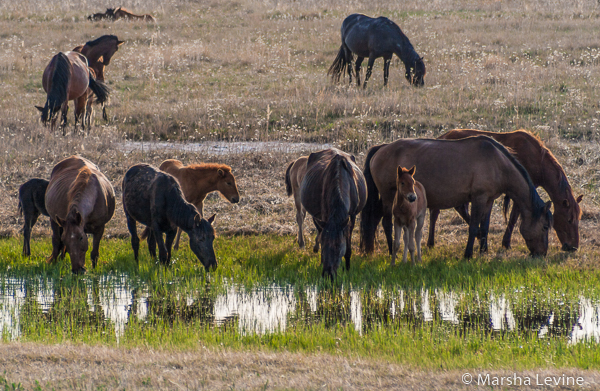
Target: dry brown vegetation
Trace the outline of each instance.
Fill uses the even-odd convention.
[[[19,383],[26,389],[102,389],[106,390],[139,389],[181,390],[186,389],[247,389],[254,390],[277,389],[338,389],[355,390],[359,389],[380,390],[490,390],[489,386],[464,385],[460,378],[466,371],[450,371],[426,372],[384,362],[322,354],[243,352],[207,349],[194,352],[159,352],[143,349],[132,350],[74,345],[50,346],[14,343],[9,345],[0,345],[0,365],[7,373],[3,379],[10,385]],[[584,377],[584,389],[596,389],[600,383],[600,376],[597,371],[570,370],[541,370],[517,372],[516,376],[527,377],[564,376]],[[480,372],[492,376],[513,376],[513,371],[484,371]],[[574,387],[555,387],[537,386],[533,385],[530,390],[568,390]]]
[[[367,1],[260,1],[254,0],[199,2],[177,1],[124,2],[120,4],[136,12],[151,12],[159,22],[87,22],[86,15],[115,5],[108,2],[26,0],[0,3],[0,79],[2,83],[0,117],[0,231],[6,235],[18,235],[17,186],[33,176],[47,177],[53,165],[64,157],[77,152],[97,162],[110,178],[119,194],[121,177],[130,165],[143,161],[158,165],[165,158],[178,158],[185,162],[219,161],[233,166],[243,198],[239,205],[231,205],[213,196],[207,204],[207,211],[219,213],[219,231],[255,233],[267,232],[294,233],[293,203],[285,197],[282,180],[285,164],[300,155],[278,152],[213,156],[208,151],[195,153],[160,150],[126,153],[118,145],[128,140],[197,142],[219,140],[328,142],[358,155],[360,161],[371,145],[405,136],[434,137],[450,128],[463,127],[502,131],[526,128],[539,134],[565,167],[576,193],[584,193],[583,209],[582,246],[591,249],[598,241],[598,151],[600,51],[597,39],[600,28],[600,10],[596,1],[473,1],[395,2],[387,0]],[[114,34],[126,41],[109,65],[105,76],[113,90],[107,124],[96,114],[95,125],[86,136],[72,129],[67,136],[51,133],[39,123],[34,104],[44,103],[41,73],[54,52],[68,49],[104,34]],[[382,87],[382,61],[377,61],[370,87],[365,91],[344,85],[332,85],[325,73],[340,45],[339,28],[344,17],[354,12],[388,16],[398,23],[427,62],[426,88],[413,88],[404,80],[401,65],[396,58],[387,90]],[[449,224],[455,214],[448,212],[442,222],[443,236],[439,242],[463,243],[464,226]],[[110,235],[127,234],[121,207],[107,230]],[[492,228],[492,248],[497,247],[503,223],[497,212]],[[35,232],[49,234],[45,222]]]

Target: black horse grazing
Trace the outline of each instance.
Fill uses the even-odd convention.
[[[306,211],[313,216],[322,247],[321,252],[321,261],[323,268],[323,276],[327,275],[333,280],[342,258],[346,258],[346,269],[350,268],[351,246],[351,237],[355,222],[356,215],[362,210],[366,202],[367,192],[366,184],[363,174],[356,164],[353,156],[336,149],[327,149],[310,155],[307,162],[307,170],[300,187],[301,201]]]
[[[190,241],[190,247],[207,270],[212,267],[216,269],[217,263],[213,246],[214,236],[214,230],[211,225],[214,220],[215,214],[207,220],[202,218],[195,206],[185,201],[179,184],[174,177],[146,164],[139,164],[131,167],[127,172],[123,180],[123,205],[127,221],[128,228],[132,236],[131,241],[136,261],[138,260],[139,243],[136,222],[139,222],[151,228],[148,240],[149,250],[152,256],[156,257],[156,243],[158,243],[160,262],[165,265],[170,265],[171,249],[178,227],[188,234]],[[162,232],[166,232],[166,240],[163,241]]]
[[[423,86],[426,69],[422,58],[417,54],[409,40],[396,23],[385,17],[372,18],[361,14],[352,14],[345,19],[341,28],[342,44],[336,58],[328,71],[328,75],[331,75],[333,80],[337,82],[344,73],[346,68],[351,84],[352,80],[352,69],[353,53],[357,55],[355,70],[358,86],[360,86],[360,76],[361,64],[365,57],[369,59],[363,88],[366,88],[367,82],[371,75],[375,58],[384,57],[384,86],[388,84],[389,68],[393,54],[396,54],[405,65],[405,76],[408,81],[415,86]]]
[[[19,189],[19,199],[18,208],[19,212],[23,214],[24,218],[24,223],[23,230],[24,236],[23,255],[30,256],[31,254],[30,241],[32,228],[36,224],[37,220],[40,215],[49,216],[45,206],[45,195],[49,182],[49,181],[38,178],[34,178],[21,185]]]

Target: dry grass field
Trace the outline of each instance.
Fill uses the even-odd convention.
[[[230,164],[238,178],[243,201],[234,207],[212,196],[206,210],[219,212],[219,232],[292,233],[295,229],[291,202],[285,198],[283,183],[284,166],[301,153],[284,153],[285,146],[266,153],[212,154],[209,147],[194,153],[163,149],[128,151],[119,146],[128,141],[177,141],[188,143],[211,141],[267,141],[328,143],[357,154],[361,161],[369,146],[401,137],[435,137],[448,129],[466,127],[502,132],[522,128],[534,131],[546,142],[564,166],[576,193],[583,194],[582,248],[598,243],[598,169],[600,49],[597,39],[600,28],[600,9],[596,1],[561,2],[555,1],[458,1],[448,2],[336,1],[126,1],[119,4],[138,12],[152,12],[158,23],[117,21],[88,22],[86,15],[117,4],[107,2],[26,0],[0,3],[0,79],[2,84],[0,114],[0,232],[6,236],[18,235],[17,187],[30,177],[47,177],[55,162],[77,152],[100,164],[119,193],[121,177],[129,166],[142,161],[159,165],[164,158],[179,158],[185,162],[218,161]],[[108,123],[96,114],[94,127],[85,135],[69,126],[67,137],[41,126],[35,105],[43,104],[45,97],[41,84],[42,70],[53,55],[107,33],[126,41],[107,68],[106,78],[112,90]],[[404,79],[400,60],[394,59],[388,88],[383,88],[382,60],[377,61],[368,90],[332,84],[325,74],[340,45],[340,25],[345,16],[354,12],[388,16],[399,24],[424,59],[427,67],[425,88],[412,88]],[[445,212],[441,227],[447,242],[463,242],[466,226],[448,225],[455,213]],[[127,234],[120,207],[107,232],[111,235]],[[492,228],[492,248],[496,248],[503,223],[497,212]],[[49,227],[44,221],[33,233],[48,235]]]

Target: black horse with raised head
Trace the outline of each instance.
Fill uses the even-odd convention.
[[[190,248],[202,263],[207,271],[211,268],[216,268],[217,262],[213,246],[215,234],[212,225],[215,215],[207,220],[202,217],[194,205],[189,203],[185,200],[179,184],[173,176],[147,164],[139,164],[131,167],[125,175],[122,186],[123,192],[123,205],[127,221],[128,228],[132,236],[131,241],[136,261],[138,260],[139,240],[136,221],[151,228],[147,239],[151,256],[156,257],[156,244],[158,244],[160,262],[165,265],[170,265],[171,249],[178,227],[188,234],[190,241]],[[166,239],[163,240],[162,232],[166,233]]]
[[[375,58],[384,57],[384,85],[387,85],[389,74],[389,68],[392,57],[395,53],[405,65],[405,77],[413,86],[423,86],[426,69],[422,58],[417,54],[409,40],[396,23],[385,17],[372,18],[361,14],[352,14],[345,19],[341,28],[342,44],[336,58],[328,71],[328,75],[331,75],[333,80],[337,82],[346,70],[352,83],[352,70],[353,54],[357,55],[355,66],[357,85],[360,86],[360,73],[362,61],[368,57],[367,70],[363,87],[366,88],[367,82],[371,75]]]

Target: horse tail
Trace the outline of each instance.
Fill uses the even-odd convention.
[[[368,153],[366,158],[364,171],[363,172],[367,186],[367,198],[366,203],[361,212],[360,235],[360,246],[361,250],[367,253],[373,252],[377,227],[383,215],[383,206],[380,198],[378,189],[372,177],[370,165],[372,158],[378,150],[386,144],[382,144],[371,148]]]
[[[333,82],[339,82],[342,75],[344,75],[347,66],[351,66],[350,64],[353,59],[353,57],[351,53],[349,60],[346,55],[347,51],[343,42],[334,61],[328,70],[327,75],[331,75]]]
[[[506,223],[508,223],[508,213],[510,206],[510,202],[511,200],[509,196],[505,195],[503,202],[503,214],[505,222]]]
[[[68,100],[68,88],[72,73],[70,62],[68,58],[64,53],[60,52],[55,56],[56,60],[54,71],[52,77],[52,85],[47,98],[47,108],[53,112],[65,102]]]
[[[21,216],[23,215],[23,208],[21,199],[19,196],[18,207],[18,215]]]
[[[147,225],[140,235],[140,239],[143,240],[147,239],[150,233],[150,229]]]
[[[92,91],[96,96],[99,103],[103,103],[107,102],[109,95],[110,91],[107,85],[103,82],[95,79],[90,72],[89,75],[89,86]]]
[[[291,171],[292,168],[295,162],[295,161],[290,163],[286,171],[285,180],[286,192],[288,197],[292,195],[293,193],[290,175]]]

